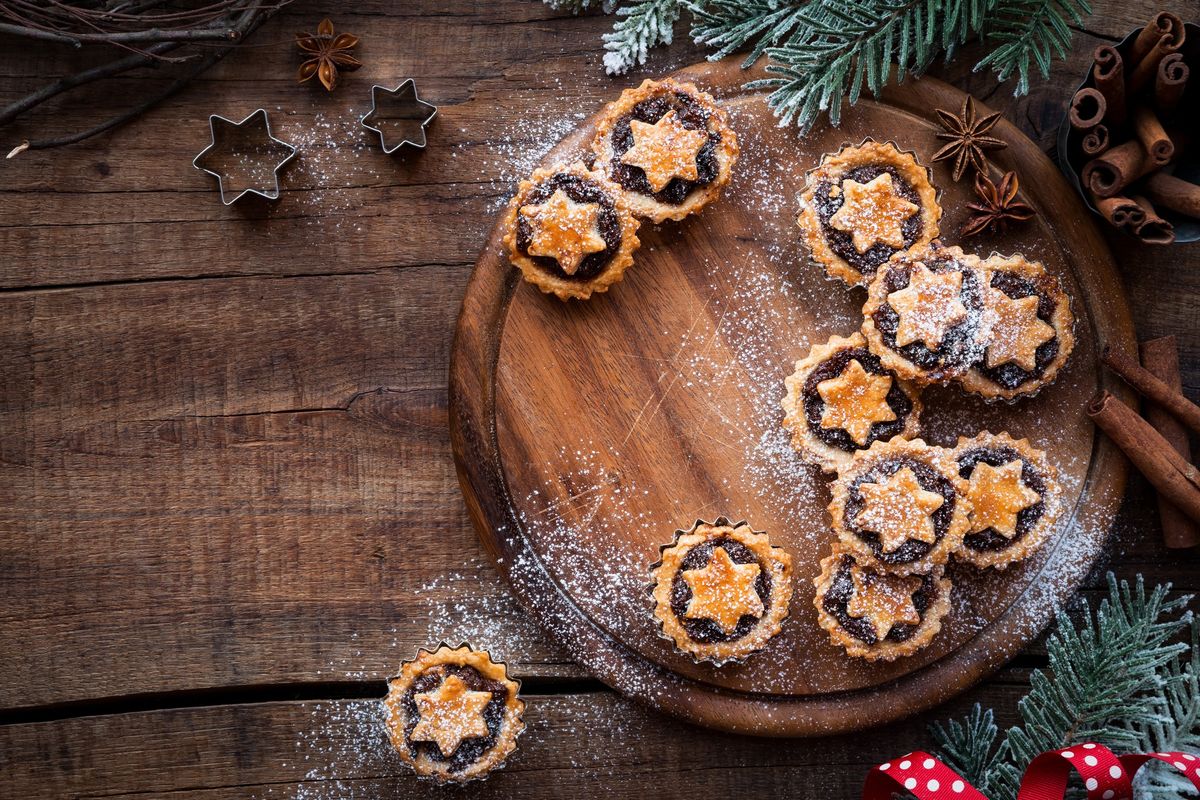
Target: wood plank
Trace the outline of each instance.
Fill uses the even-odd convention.
[[[597,106],[639,76],[611,79],[597,65],[594,47],[564,56],[557,36],[594,43],[611,20],[597,16],[545,18],[530,0],[518,0],[494,8],[497,20],[538,23],[526,34],[497,38],[488,14],[382,17],[377,9],[347,17],[346,25],[369,24],[370,38],[409,42],[411,47],[375,48],[366,66],[331,97],[293,84],[294,57],[289,48],[256,48],[237,53],[183,94],[119,132],[66,150],[27,154],[7,164],[0,216],[0,247],[15,255],[0,284],[13,287],[204,275],[357,272],[383,265],[470,262],[486,232],[488,220],[524,170],[570,126],[579,109]],[[226,209],[216,202],[211,180],[186,165],[207,140],[207,113],[244,114],[260,103],[274,110],[280,132],[305,147],[299,162],[284,173],[285,196],[277,206]],[[356,122],[369,82],[415,73],[427,95],[443,106],[428,152],[401,161],[383,156]],[[1177,249],[1146,249],[1112,236],[1119,253],[1137,253],[1128,274],[1141,328],[1188,329],[1198,310],[1192,298],[1200,295],[1200,271],[1175,268]],[[987,75],[970,73],[971,49],[941,74],[979,92],[1048,148],[1073,80],[1038,81],[1028,98],[1013,99]],[[33,120],[37,128],[81,124],[100,118],[122,101],[122,88],[146,82],[141,78],[116,83],[112,93],[63,100],[65,115],[50,108]],[[62,66],[51,47],[17,63],[17,78],[2,89],[14,96]],[[1089,30],[1110,38],[1120,36],[1147,13],[1136,4],[1124,4],[1089,18]],[[1089,50],[1103,39],[1081,31],[1067,63],[1055,66],[1057,76],[1083,75]],[[657,51],[644,75],[701,56],[682,35],[670,51]],[[1185,386],[1200,390],[1200,341],[1184,340]],[[305,25],[310,12],[290,9],[261,34],[264,39]],[[467,59],[444,42],[470,42],[488,35],[485,59]],[[496,107],[520,108],[527,122],[494,113]],[[88,237],[88,258],[79,258],[79,237]],[[248,68],[257,73],[252,92],[243,77]],[[1175,291],[1155,293],[1164,277]],[[439,225],[449,211],[459,224]]]
[[[385,676],[421,645],[463,636],[502,653],[522,676],[581,674],[515,607],[470,528],[458,491],[445,426],[445,365],[465,269],[429,267],[350,276],[205,280],[23,293],[0,301],[0,504],[0,659],[0,707],[38,705],[175,689]],[[1195,559],[1164,557],[1145,487],[1129,501],[1114,559],[1125,576],[1140,571],[1196,589]]]
[[[420,644],[463,635],[498,649],[524,675],[577,675],[577,670],[514,609],[466,523],[442,425],[446,358],[459,296],[491,211],[555,135],[554,123],[611,98],[619,88],[701,57],[680,26],[673,49],[655,52],[647,69],[619,80],[603,76],[599,36],[612,18],[558,15],[534,0],[476,6],[375,2],[337,11],[366,38],[366,66],[332,97],[293,84],[290,32],[312,26],[319,13],[296,5],[259,36],[285,46],[245,49],[174,99],[127,128],[76,147],[0,162],[0,246],[6,254],[0,287],[153,280],[164,283],[0,295],[0,658],[0,706],[29,706],[144,692],[337,678],[378,680]],[[247,113],[261,103],[312,153],[284,175],[295,190],[274,209],[224,209],[190,159],[207,142],[207,113]],[[1194,248],[1139,249],[1122,241],[1118,248],[1143,335],[1181,331],[1186,384],[1200,390],[1200,270]],[[387,160],[353,127],[371,81],[393,82],[411,74],[443,110],[430,149],[417,160]],[[1168,556],[1158,543],[1152,501],[1142,484],[1113,557],[1122,574],[1145,573],[1196,589],[1195,557]],[[990,99],[1043,143],[1095,40],[1080,37],[1070,61],[1018,102],[998,88]],[[74,94],[3,134],[3,138],[66,130],[108,114],[138,78],[90,101]],[[60,72],[69,50],[12,47],[6,38],[0,57],[0,102]],[[1154,12],[1149,3],[1102,0],[1088,27],[1115,38]],[[237,273],[316,274],[305,280],[230,279],[169,283],[168,279]],[[495,109],[523,111],[539,124],[517,125]],[[669,744],[682,728],[670,722],[653,735]],[[990,79],[980,74],[963,85],[991,89]]]
[[[424,191],[440,210],[474,190],[456,217],[481,231],[490,223],[477,212],[492,200],[481,184],[443,187],[438,175],[456,168],[461,179],[478,173],[449,152],[427,167],[424,160],[353,194],[375,199],[333,215],[332,231],[298,217],[288,232],[213,204],[212,187],[196,179],[192,206],[172,192],[133,194],[140,181],[160,177],[171,153],[156,156],[151,138],[126,133],[62,152],[29,168],[7,163],[5,175],[39,191],[6,193],[0,223],[35,215],[5,246],[17,256],[4,272],[52,268],[34,282],[149,278],[235,271],[373,271],[387,264],[413,264],[414,271],[301,281],[235,280],[6,295],[0,300],[4,331],[0,456],[3,460],[3,633],[11,643],[4,705],[35,705],[140,692],[386,674],[416,646],[461,632],[506,651],[523,674],[577,674],[564,656],[521,622],[466,525],[441,424],[446,353],[466,267],[420,267],[435,217],[416,208]],[[500,67],[472,113],[493,140],[490,170],[501,170],[528,138],[509,148],[491,110],[504,99],[536,113],[566,117],[576,92],[596,105],[619,84],[568,58]],[[1194,587],[1194,568],[1188,561],[1164,560],[1148,514],[1131,524],[1116,557],[1126,575],[1141,569]],[[1167,272],[1175,290],[1153,297],[1148,290],[1163,270],[1152,262],[1136,271],[1146,289],[1144,318],[1171,311],[1179,324],[1195,313],[1185,268]],[[437,537],[415,539],[423,558],[396,574],[377,565],[376,548],[395,549],[401,532],[432,524]],[[241,91],[233,73],[174,101],[199,120],[218,97]],[[79,259],[76,220],[109,229],[110,249]],[[138,156],[104,176],[91,162],[133,146]],[[450,225],[452,256],[471,259],[474,247]],[[370,235],[345,232],[353,218],[378,213],[387,224],[364,224]],[[298,587],[259,570],[260,563],[280,565],[299,578]],[[130,179],[114,196],[81,179],[89,169],[96,182]],[[224,257],[195,258],[213,239],[229,240]],[[471,146],[473,132],[446,125],[441,132]],[[175,117],[165,108],[146,119],[165,131]],[[1185,364],[1197,365],[1197,337],[1186,337]],[[224,576],[206,562],[235,559]],[[527,35],[540,40],[562,32],[548,27]],[[378,396],[354,396],[380,387],[402,390]],[[314,114],[325,97],[304,95]],[[329,552],[347,565],[328,571]],[[271,92],[294,91],[282,77]],[[178,587],[200,590],[192,601]],[[68,184],[78,193],[47,191]]]
[[[432,786],[416,781],[393,754],[381,728],[375,700],[357,700],[220,706],[78,718],[43,723],[0,726],[0,771],[13,798],[128,797],[212,800],[252,797],[311,799],[428,797]],[[844,736],[793,742],[724,735],[677,722],[607,692],[527,696],[526,729],[505,769],[470,787],[471,797],[646,797],[650,785],[654,797],[736,796],[856,797],[869,767],[930,742],[925,729],[928,721],[961,715],[976,700],[999,707],[1000,722],[1009,723],[1025,674],[1012,669],[983,689],[932,714],[884,728],[869,736]]]
[[[516,610],[467,523],[448,447],[444,386],[449,332],[458,303],[457,271],[433,267],[357,276],[145,284],[29,294],[4,300],[0,372],[9,377],[0,416],[0,482],[11,499],[0,510],[0,666],[9,677],[0,689],[0,706],[23,706],[165,689],[386,674],[420,645],[443,638],[484,638],[528,674],[578,674]]]

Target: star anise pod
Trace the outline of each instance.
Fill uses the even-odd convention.
[[[973,96],[967,95],[959,115],[940,109],[935,109],[946,131],[936,134],[938,138],[950,142],[934,153],[933,162],[954,158],[953,179],[959,182],[969,164],[978,173],[986,172],[984,151],[1007,148],[1007,143],[1000,139],[986,135],[1000,119],[1000,113],[996,112],[977,119]]]
[[[959,233],[964,237],[973,236],[986,230],[1000,234],[1005,232],[1010,222],[1029,220],[1035,216],[1035,212],[1030,206],[1015,200],[1019,187],[1018,177],[1010,170],[1001,179],[999,185],[994,184],[984,172],[977,173],[975,179],[975,191],[981,202],[967,204],[972,214]]]
[[[316,75],[327,91],[332,91],[337,84],[339,71],[353,71],[359,69],[363,64],[349,52],[359,44],[359,38],[351,34],[345,33],[335,35],[333,24],[327,17],[319,23],[316,34],[296,34],[296,45],[310,57],[300,65],[298,76],[299,82],[304,83]]]

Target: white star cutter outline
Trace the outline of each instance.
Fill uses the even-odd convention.
[[[253,194],[272,201],[278,200],[281,193],[279,178],[279,171],[294,158],[298,152],[298,148],[274,136],[270,127],[269,118],[265,109],[258,108],[239,122],[214,114],[209,116],[211,143],[195,156],[192,163],[193,167],[217,178],[222,204],[229,206],[247,194]],[[274,178],[274,187],[270,189],[261,189],[250,187],[244,188],[231,198],[227,197],[223,174],[200,165],[203,158],[219,146],[218,135],[218,127],[225,126],[232,128],[241,128],[259,115],[262,115],[262,125],[268,140],[282,146],[289,151],[287,155],[277,162],[272,171]]]
[[[413,78],[408,78],[393,90],[377,84],[372,86],[372,109],[359,120],[362,126],[378,134],[384,154],[391,155],[406,145],[419,149],[424,149],[427,143],[425,129],[437,115],[438,107],[420,99]],[[420,142],[406,137],[389,148],[384,130],[368,121],[378,114],[381,94],[386,95],[413,109],[429,109],[427,117],[413,116],[412,120],[419,120]]]

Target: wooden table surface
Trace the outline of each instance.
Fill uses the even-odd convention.
[[[312,29],[327,10],[299,1],[183,93],[117,132],[70,148],[26,153],[0,164],[0,737],[0,797],[318,798],[423,796],[431,791],[405,773],[378,730],[376,703],[388,675],[419,646],[466,639],[505,658],[524,682],[529,729],[506,769],[468,791],[477,796],[643,796],[733,795],[855,797],[868,766],[928,743],[925,725],[980,701],[1010,722],[1030,669],[1045,664],[1035,645],[989,681],[929,714],[864,735],[777,742],[707,732],[633,705],[594,681],[537,631],[500,582],[467,520],[449,450],[446,404],[448,353],[462,292],[494,214],[528,166],[582,116],[633,83],[703,58],[680,24],[675,47],[655,52],[646,70],[614,80],[603,73],[600,38],[612,18],[562,16],[534,0],[397,4],[366,0],[334,11],[336,27],[361,35],[364,67],[332,95],[296,83],[292,31]],[[1200,391],[1200,244],[1152,250],[1110,235],[1142,338],[1178,333],[1187,392]],[[208,114],[238,118],[266,107],[278,135],[303,147],[278,204],[223,207],[211,179],[190,167],[191,158],[208,143]],[[988,100],[1049,150],[1063,106],[1097,42],[1117,40],[1159,8],[1146,0],[1098,0],[1069,60],[1019,101],[971,68],[973,49],[940,76]],[[1110,564],[1118,575],[1200,589],[1197,556],[1163,550],[1152,492],[1135,476],[1119,522]],[[405,159],[387,158],[358,124],[374,81],[393,85],[406,76],[440,109],[426,152]],[[70,131],[99,120],[158,78],[152,73],[113,80],[104,96],[72,94],[0,132],[1,150],[30,135]],[[86,61],[89,55],[2,39],[0,45],[0,105]],[[1190,0],[1164,4],[1193,19],[1200,9]],[[1096,597],[1104,579],[1097,573],[1085,593]]]

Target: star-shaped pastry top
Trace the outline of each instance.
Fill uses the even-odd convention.
[[[909,201],[897,193],[890,173],[884,172],[864,184],[849,178],[841,183],[843,202],[840,208],[830,217],[829,224],[834,228],[851,234],[854,248],[860,253],[864,253],[879,242],[898,250],[905,246],[903,223],[919,210],[919,206]]]
[[[656,192],[661,191],[676,177],[686,180],[696,180],[698,176],[697,156],[709,138],[707,131],[689,129],[678,120],[675,111],[670,111],[653,124],[634,119],[630,121],[634,145],[619,157],[622,163],[642,169],[652,190]]]
[[[825,405],[821,419],[821,427],[828,429],[843,429],[859,447],[866,445],[873,423],[897,420],[896,415],[887,402],[886,398],[892,386],[892,378],[887,375],[873,375],[867,372],[858,360],[852,359],[839,376],[819,383],[816,388]]]
[[[991,338],[986,354],[986,364],[990,369],[1007,363],[1014,363],[1026,372],[1036,369],[1036,352],[1041,345],[1055,337],[1055,329],[1037,316],[1039,298],[1035,294],[1015,300],[1002,291],[991,289],[990,306],[993,313]]]
[[[937,540],[935,527],[931,515],[946,502],[940,494],[922,489],[913,470],[906,465],[879,483],[863,483],[858,488],[864,504],[854,521],[861,529],[879,534],[883,552],[894,552],[909,539],[934,544]]]
[[[754,586],[761,570],[757,563],[736,564],[723,547],[716,547],[707,565],[700,569],[683,571],[682,577],[692,591],[692,597],[683,615],[688,618],[711,620],[727,634],[733,631],[742,617],[748,615],[757,617],[762,615],[765,608]]]
[[[846,606],[846,613],[852,617],[866,620],[872,627],[878,640],[882,640],[896,624],[920,624],[921,617],[913,602],[913,595],[923,586],[920,577],[886,575],[866,570],[856,564],[851,567],[854,591]]]
[[[471,690],[465,682],[456,675],[448,675],[435,691],[415,694],[419,718],[409,737],[415,741],[431,741],[436,743],[443,756],[450,757],[465,739],[487,736],[489,732],[483,711],[492,699],[492,693]]]
[[[1019,513],[1037,503],[1042,497],[1023,483],[1022,478],[1023,463],[1019,458],[997,468],[983,462],[978,463],[971,475],[967,495],[972,504],[972,509],[970,533],[977,533],[992,529],[1006,538],[1011,540],[1016,534],[1017,519]]]
[[[912,268],[908,286],[888,295],[887,302],[896,312],[899,318],[895,341],[899,347],[919,341],[931,349],[938,349],[947,331],[967,318],[968,312],[960,297],[963,279],[962,273],[954,269],[941,273],[932,272],[924,263],[918,262]]]
[[[529,221],[533,231],[528,248],[528,253],[533,256],[542,256],[554,258],[564,273],[573,276],[587,255],[605,250],[607,245],[599,230],[600,205],[596,203],[576,203],[561,188],[556,190],[546,202],[538,205],[523,205],[519,211],[520,215]]]

